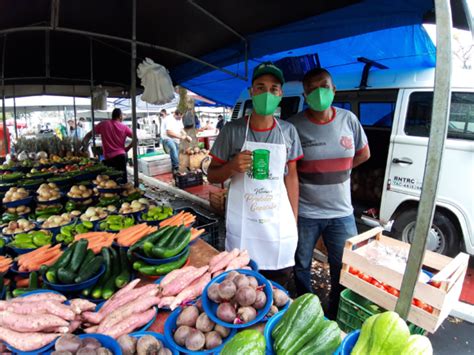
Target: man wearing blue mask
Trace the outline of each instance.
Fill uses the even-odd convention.
[[[329,318],[336,319],[341,287],[339,282],[344,244],[347,239],[357,234],[350,192],[350,178],[351,170],[369,159],[370,155],[367,138],[359,121],[352,112],[332,106],[336,88],[328,71],[320,67],[305,73],[303,80],[304,95],[309,108],[288,119],[297,128],[303,149],[304,158],[298,162],[298,170],[300,189],[298,228],[299,237],[294,272],[298,295],[313,291],[311,284],[311,264],[314,248],[321,234],[328,251],[331,279],[331,290],[329,307],[325,313]]]
[[[230,250],[234,248],[247,249],[251,258],[257,262],[264,275],[284,285],[288,282],[294,262],[294,255],[297,244],[297,235],[296,218],[298,211],[298,181],[296,167],[296,161],[302,158],[302,150],[296,129],[291,124],[273,117],[282,97],[283,74],[280,69],[271,63],[263,63],[256,67],[253,73],[251,91],[253,110],[250,115],[230,122],[224,126],[211,150],[212,161],[208,173],[208,181],[219,184],[230,178],[231,182],[228,196],[226,222],[226,249]]]

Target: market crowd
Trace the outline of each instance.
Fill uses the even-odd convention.
[[[298,295],[314,291],[311,282],[311,269],[314,247],[321,236],[327,248],[331,279],[331,290],[329,304],[324,314],[335,320],[342,287],[339,282],[344,244],[347,239],[357,234],[350,192],[351,169],[369,160],[370,156],[367,138],[359,121],[352,112],[332,105],[337,90],[330,73],[326,69],[316,68],[308,71],[302,79],[304,95],[308,108],[285,121],[275,117],[283,95],[284,76],[281,70],[272,63],[262,63],[254,69],[250,91],[253,107],[252,114],[232,121],[223,126],[211,151],[212,160],[208,173],[208,180],[213,183],[221,183],[230,179],[226,216],[226,251],[235,248],[248,250],[252,259],[256,260],[263,275],[286,286],[293,274]]]

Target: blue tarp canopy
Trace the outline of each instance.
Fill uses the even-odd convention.
[[[431,67],[435,65],[435,47],[422,25],[422,14],[433,5],[429,0],[396,1],[374,0],[367,0],[360,3],[270,30],[248,36],[249,48],[248,68],[250,76],[253,68],[263,61],[277,61],[290,57],[297,57],[317,54],[321,65],[333,72],[362,70],[364,64],[357,61],[357,57],[364,57],[395,69],[405,68],[410,69]],[[232,106],[242,90],[250,85],[250,81],[245,81],[219,71],[213,71],[199,63],[189,62],[170,71],[174,81],[196,93],[227,106]],[[244,65],[243,46],[239,43],[204,56],[202,59],[236,73],[244,76]]]

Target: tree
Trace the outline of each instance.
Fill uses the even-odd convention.
[[[453,54],[460,62],[463,69],[472,69],[472,58],[474,45],[473,43],[467,44],[461,40],[460,36],[456,33],[454,33],[453,38],[456,44],[457,44],[457,48],[453,50]]]

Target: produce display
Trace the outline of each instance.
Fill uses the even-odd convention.
[[[60,199],[61,195],[59,189],[55,183],[43,183],[45,184],[41,184],[37,191],[37,200],[40,204],[41,202],[54,201]]]
[[[114,355],[113,349],[110,349],[102,345],[100,341],[95,338],[91,337],[85,337],[81,338],[75,335],[71,334],[65,334],[57,339],[54,348],[53,355],[63,354],[82,355],[80,354],[95,355]]]
[[[120,186],[117,183],[108,176],[106,175],[98,175],[95,180],[91,181],[96,185],[96,187],[104,189],[116,189]]]
[[[93,196],[93,192],[90,188],[89,190],[85,185],[73,185],[67,194],[68,197],[78,199],[88,199],[92,197]]]
[[[63,226],[72,222],[72,220],[73,216],[69,213],[64,213],[60,215],[53,215],[49,217],[42,223],[41,228],[55,228]]]
[[[144,193],[140,188],[136,187],[131,183],[127,183],[122,186],[123,188],[122,196],[126,202],[131,202],[131,201],[140,199],[143,195]]]
[[[115,237],[117,244],[124,247],[129,247],[135,244],[143,238],[147,236],[151,235],[157,231],[157,228],[148,226],[144,223],[128,227],[120,230]]]
[[[132,226],[135,224],[135,220],[133,216],[112,215],[108,215],[104,221],[100,222],[99,226],[100,230],[115,231],[117,232],[121,230]]]
[[[79,234],[87,233],[93,230],[94,226],[92,222],[88,221],[83,221],[81,222],[77,222],[73,224],[64,226],[60,228],[60,233],[56,235],[56,241],[65,244],[70,244],[74,241],[74,237]]]
[[[107,248],[111,246],[115,238],[114,234],[106,232],[88,232],[86,233],[78,234],[74,237],[74,241],[78,241],[84,239],[88,241],[88,249],[92,250],[94,254],[98,254],[103,247]]]
[[[160,227],[171,226],[178,226],[183,225],[187,227],[191,226],[194,222],[195,222],[196,218],[192,213],[183,211],[180,211],[179,213],[167,219],[166,219],[160,223]]]
[[[146,334],[137,338],[133,336],[127,334],[123,335],[116,340],[120,346],[123,354],[134,355],[148,354],[167,355],[171,355],[172,351],[164,345],[164,343],[151,333],[150,334]]]
[[[9,222],[7,226],[2,229],[2,233],[5,235],[9,235],[23,233],[33,230],[36,227],[34,223],[26,219],[22,218],[23,219],[18,219],[17,221],[13,221]]]
[[[83,330],[87,333],[98,333],[110,336],[115,339],[119,338],[123,335],[128,334],[150,322],[156,315],[156,311],[155,306],[159,303],[160,299],[158,295],[159,290],[156,284],[151,284],[140,287],[136,287],[141,279],[135,279],[116,293],[112,298],[105,302],[99,310],[95,312],[86,312],[82,314],[83,321],[91,325]]]
[[[21,233],[17,234],[13,237],[11,242],[7,244],[9,247],[21,249],[35,249],[52,243],[52,235],[48,231],[44,231],[40,230],[41,231],[31,231],[27,233]]]
[[[158,207],[153,207],[148,209],[148,211],[142,214],[141,217],[142,220],[147,222],[150,221],[160,221],[166,219],[171,216],[173,215],[173,209],[169,206],[156,206]]]
[[[43,204],[37,204],[37,206],[35,210],[35,213],[30,215],[30,217],[34,219],[38,222],[42,222],[46,220],[48,217],[61,214],[63,207],[60,203],[56,204],[49,205]]]
[[[271,335],[273,342],[273,349],[276,354],[313,354],[315,348],[322,354],[332,354],[339,346],[341,342],[341,331],[336,322],[324,319],[324,315],[318,297],[313,294],[304,294],[296,299],[290,306],[272,330]]]
[[[178,345],[191,351],[210,350],[217,348],[223,343],[223,339],[230,337],[231,329],[222,326],[213,322],[203,310],[199,302],[197,302],[196,305],[186,306],[180,312],[176,320],[176,329],[173,333],[173,339]]]
[[[158,259],[164,259],[174,257],[183,251],[189,244],[191,236],[191,231],[183,226],[178,227],[172,226],[162,228],[155,233],[150,235],[143,239],[135,246],[134,251],[149,258]]]
[[[85,221],[93,222],[96,221],[103,219],[107,217],[108,213],[106,209],[102,207],[88,207],[86,211],[80,216],[80,220],[84,222]]]
[[[433,351],[431,343],[427,337],[420,335],[411,335],[406,322],[395,312],[388,311],[383,313],[371,316],[363,324],[357,341],[350,355],[381,354],[389,354],[411,355],[415,354],[432,355]]]
[[[34,351],[43,347],[56,340],[61,334],[73,332],[79,327],[80,322],[75,319],[84,312],[95,309],[95,304],[83,299],[72,299],[69,304],[63,303],[67,300],[65,296],[56,293],[48,292],[44,292],[13,299],[9,301],[0,301],[0,340],[20,351]]]
[[[2,201],[4,204],[6,203],[23,200],[29,197],[29,191],[22,187],[19,188],[15,187],[11,187],[6,193],[4,199],[3,197]]]

